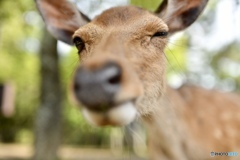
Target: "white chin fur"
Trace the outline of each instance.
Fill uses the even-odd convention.
[[[86,108],[83,109],[83,114],[86,119],[93,125],[99,126],[100,125],[124,125],[128,124],[134,120],[136,116],[137,112],[135,107],[132,102],[127,102],[120,105],[112,107],[109,111],[103,113],[95,112],[91,111]]]

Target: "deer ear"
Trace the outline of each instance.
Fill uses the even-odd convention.
[[[66,0],[35,0],[37,7],[41,14],[47,26],[48,31],[57,39],[69,44],[72,44],[72,36],[77,29],[82,26],[89,22],[89,20],[86,16],[79,12],[75,6],[71,3]]]
[[[182,30],[186,28],[192,24],[198,17],[201,13],[205,7],[208,1],[209,0],[163,0],[163,1],[156,11],[156,14],[166,22],[169,28],[170,33],[174,33],[174,32]]]

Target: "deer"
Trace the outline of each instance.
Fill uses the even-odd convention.
[[[49,32],[57,39],[71,45],[75,45],[77,49],[80,63],[77,68],[73,77],[72,92],[79,106],[81,106],[84,117],[92,124],[98,126],[123,126],[132,122],[136,119],[142,119],[148,133],[148,144],[149,156],[151,160],[196,160],[219,159],[237,159],[237,157],[217,156],[211,157],[210,152],[240,152],[240,98],[238,94],[234,93],[226,93],[215,90],[210,90],[197,86],[186,84],[176,89],[172,88],[167,84],[166,75],[167,60],[165,55],[164,50],[168,43],[169,36],[177,32],[185,29],[195,22],[207,4],[208,0],[163,0],[154,13],[135,6],[123,6],[110,8],[91,20],[85,15],[77,10],[74,4],[66,0],[50,1],[52,0],[35,0],[37,7],[40,12]]]

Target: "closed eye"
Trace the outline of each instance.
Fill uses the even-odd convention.
[[[151,37],[165,37],[169,34],[168,33],[167,31],[159,31],[161,32],[157,32]]]

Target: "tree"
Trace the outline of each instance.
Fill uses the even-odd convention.
[[[41,70],[41,96],[40,105],[38,110],[36,119],[35,136],[35,149],[34,160],[53,160],[57,158],[57,150],[60,143],[60,132],[61,110],[62,106],[61,101],[62,95],[61,90],[60,77],[58,63],[58,55],[56,47],[57,42],[46,30],[43,32],[42,45],[40,50]]]

